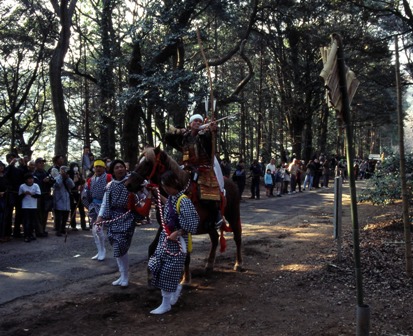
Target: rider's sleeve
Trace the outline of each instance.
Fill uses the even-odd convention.
[[[184,129],[177,129],[173,128],[165,134],[165,143],[170,146],[179,151],[182,152],[183,148]]]

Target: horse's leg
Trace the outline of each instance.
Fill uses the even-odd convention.
[[[154,254],[159,241],[160,235],[162,231],[162,227],[160,225],[154,239],[148,248],[148,260]],[[151,281],[152,275],[148,268],[147,271],[147,279],[148,287],[152,288]]]
[[[211,245],[210,251],[209,254],[205,268],[206,273],[210,273],[213,271],[216,255],[216,250],[218,245],[219,235],[217,230],[213,229],[211,229],[208,233],[210,237]]]
[[[243,260],[242,259],[242,254],[241,250],[242,246],[242,240],[241,235],[242,231],[241,226],[240,217],[238,217],[238,221],[237,225],[233,228],[233,238],[235,242],[236,246],[236,259],[234,267],[235,272],[236,271],[242,271]]]
[[[231,179],[226,178],[225,181],[226,196],[227,202],[225,209],[225,217],[233,233],[233,238],[235,242],[236,246],[236,258],[234,266],[234,270],[241,271],[243,262],[242,257],[242,237],[242,231],[240,215],[240,203],[241,199],[237,185],[230,180]]]
[[[181,282],[182,285],[186,285],[187,286],[191,284],[191,275],[189,266],[190,264],[190,253],[188,252],[185,259],[184,270],[183,276]]]

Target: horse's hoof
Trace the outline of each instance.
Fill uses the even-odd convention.
[[[241,264],[235,264],[233,269],[235,270],[233,271],[241,272],[243,269]]]
[[[211,275],[213,272],[213,267],[205,267],[205,271],[204,269],[206,275]]]
[[[207,262],[205,266],[205,273],[208,275],[212,273],[214,268],[214,262]]]
[[[180,283],[182,286],[191,286],[192,282],[191,283],[191,279],[187,280],[186,279],[182,279]]]

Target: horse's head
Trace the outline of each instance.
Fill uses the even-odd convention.
[[[186,171],[182,170],[178,163],[173,159],[164,151],[162,151],[159,146],[155,148],[146,148],[139,158],[135,171],[142,176],[151,183],[159,185],[161,175],[168,170],[172,170],[178,177],[182,182],[184,186],[189,179],[189,175]]]
[[[125,186],[129,192],[133,192],[135,193],[142,190],[145,185],[145,179],[143,176],[136,172],[131,172],[131,173],[128,178],[125,182]]]
[[[159,184],[160,176],[168,169],[166,165],[167,159],[167,154],[163,151],[159,147],[153,148],[146,148],[139,158],[138,163],[135,169],[135,173],[136,172],[152,183]]]

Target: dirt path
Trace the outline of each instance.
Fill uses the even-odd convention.
[[[351,248],[351,236],[347,236],[344,248],[346,262],[338,264],[336,245],[332,237],[333,194],[331,189],[276,198],[244,201],[242,205],[244,268],[240,273],[232,271],[235,249],[229,233],[227,244],[228,250],[217,257],[215,271],[210,276],[203,273],[204,261],[209,245],[206,237],[195,237],[192,264],[192,285],[184,289],[182,297],[170,313],[160,316],[151,316],[149,311],[160,304],[160,292],[148,290],[146,284],[145,241],[140,230],[145,230],[150,238],[156,226],[139,227],[134,239],[144,250],[132,250],[131,282],[127,290],[109,285],[117,275],[114,259],[110,257],[103,263],[96,264],[88,259],[94,250],[88,233],[69,237],[74,245],[64,251],[56,252],[60,245],[53,249],[57,237],[52,237],[40,242],[36,254],[48,247],[35,269],[31,269],[30,262],[24,258],[23,252],[12,258],[10,250],[15,252],[29,244],[15,242],[1,245],[0,277],[2,286],[19,288],[30,279],[42,279],[33,290],[9,300],[3,300],[3,291],[0,296],[1,335],[236,335],[354,335],[356,302],[353,270],[348,252]],[[372,306],[371,335],[413,335],[413,329],[410,320],[412,297],[404,297],[413,291],[411,287],[396,297],[391,290],[380,292],[378,298],[366,287],[366,302]],[[383,210],[362,204],[359,208],[360,225],[364,226],[377,218]],[[343,212],[343,223],[346,234],[351,234],[349,210],[346,206]],[[344,196],[344,202],[348,204],[348,196]],[[9,265],[14,259],[17,266]]]

